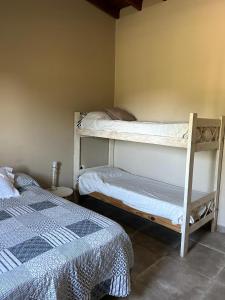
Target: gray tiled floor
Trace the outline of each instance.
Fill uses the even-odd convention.
[[[130,226],[122,224],[129,235],[133,244],[135,259],[135,264],[132,273],[132,290],[131,295],[126,299],[133,300],[141,299],[146,300],[150,299],[155,300],[179,299],[208,300],[225,300],[225,235],[218,233],[213,234],[209,231],[205,229],[191,237],[191,249],[188,255],[182,260],[179,256],[179,237],[175,234],[167,241],[161,237],[156,237],[156,227],[151,235],[151,228],[156,226],[150,224],[138,229],[134,229]],[[113,297],[105,297],[104,300],[113,300]],[[168,233],[165,228],[164,236]]]
[[[205,229],[191,237],[191,249],[188,255],[182,260],[179,256],[179,236],[172,234],[171,240],[166,240],[161,237],[156,237],[156,227],[153,231],[153,237],[151,234],[151,228],[156,226],[151,224],[139,229],[133,229],[129,226],[122,224],[129,235],[133,244],[135,259],[135,264],[132,273],[132,290],[131,295],[126,299],[133,300],[141,299],[145,300],[150,299],[154,300],[179,299],[207,300],[211,299],[216,300],[225,300],[225,235],[218,233],[213,234],[208,230]],[[104,300],[116,299],[112,297],[105,297]],[[164,228],[164,236],[168,233]]]
[[[207,229],[203,229],[199,231],[191,236],[191,250],[185,258],[181,259],[179,255],[179,248],[180,236],[173,232],[152,223],[138,219],[127,214],[122,213],[106,206],[104,210],[105,214],[119,222],[124,228],[130,237],[133,245],[135,258],[135,264],[132,273],[132,293],[125,299],[134,300],[170,300],[174,299],[189,300],[225,300],[225,234],[216,233],[212,233]],[[116,298],[107,296],[103,300],[115,300]]]

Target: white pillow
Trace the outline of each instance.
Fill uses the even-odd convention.
[[[7,167],[0,167],[0,174],[1,174],[8,177],[11,181],[13,183],[14,183],[14,179],[13,168]]]
[[[1,174],[0,175],[0,199],[7,199],[12,197],[16,197],[20,195],[17,189],[14,187],[12,182],[11,181],[8,177]]]
[[[98,112],[90,112],[83,118],[86,119],[102,120],[112,120],[110,116],[105,112],[101,111]]]
[[[0,199],[7,199],[12,197],[16,197],[20,195],[18,190],[14,187],[14,175],[11,168],[4,167],[0,168]]]

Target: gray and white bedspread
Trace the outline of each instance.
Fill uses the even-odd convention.
[[[128,236],[118,224],[105,217],[56,196],[36,186],[23,187],[20,197],[0,201],[0,299],[34,299],[64,299],[98,299],[107,294],[122,297],[128,295],[130,291],[130,269],[133,263],[133,256],[132,247]]]

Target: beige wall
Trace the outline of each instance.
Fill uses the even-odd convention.
[[[224,0],[171,0],[166,2],[145,0],[143,12],[135,13],[130,9],[126,9],[117,24],[116,31],[116,83],[115,104],[133,110],[139,119],[172,120],[186,120],[190,111],[198,112],[205,116],[218,116],[225,112],[225,20],[224,16],[225,4]]]
[[[121,19],[117,21],[116,30],[116,64],[115,105],[128,109],[141,120],[187,120],[189,112],[197,112],[204,117],[217,117],[225,113],[225,0],[170,0],[166,2],[159,0],[145,0],[143,10],[138,13],[129,8],[123,11]],[[138,174],[149,175],[166,181],[183,185],[184,180],[185,152],[181,150],[169,150],[162,147],[123,143],[117,143],[116,158],[117,164]],[[197,156],[197,166],[194,187],[205,191],[212,187],[212,173],[213,165],[210,161],[211,156],[208,152]],[[225,227],[225,184],[223,184],[221,199],[219,223]],[[126,158],[129,149],[130,159]],[[222,181],[225,181],[224,173]]]
[[[61,184],[72,185],[73,141],[73,111],[92,110],[112,105],[114,94],[114,20],[83,0],[49,1],[22,0],[20,1],[1,1],[0,8],[0,165],[8,164],[30,173],[45,183],[49,183],[50,162],[56,160],[62,161]],[[225,0],[170,0],[166,2],[159,0],[144,0],[144,8],[141,13],[129,8],[124,10],[116,26],[116,49],[115,104],[131,111],[141,120],[187,120],[190,111],[198,112],[203,116],[218,116],[225,113]],[[116,148],[116,163],[134,172],[181,185],[183,185],[185,151],[145,145],[119,142]],[[213,164],[210,160],[211,154],[198,155],[194,187],[206,191],[212,187],[212,174]],[[223,183],[219,223],[225,226],[225,185]],[[127,159],[127,149],[132,159]],[[89,154],[88,160],[93,157]]]
[[[50,1],[20,0],[22,1],[1,1],[0,6],[0,145],[0,165],[11,165],[20,170],[24,170],[39,178],[41,182],[48,184],[51,160],[57,160],[62,162],[61,178],[61,184],[72,185],[73,143],[73,111],[91,110],[112,105],[114,96],[114,43],[115,21],[86,1],[80,0]]]

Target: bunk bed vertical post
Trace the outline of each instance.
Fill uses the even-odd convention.
[[[197,124],[197,115],[196,113],[192,113],[190,114],[189,123],[189,128],[188,143],[187,147],[186,168],[185,176],[184,197],[184,206],[183,222],[181,228],[181,243],[180,256],[183,257],[187,254],[189,242],[189,237],[190,231],[189,233],[190,225],[189,227],[190,220],[190,216],[191,200],[192,196],[193,174],[194,165],[195,145],[195,140]]]
[[[109,143],[108,156],[108,164],[110,167],[114,167],[114,156],[115,140],[113,139],[109,139]]]
[[[74,162],[73,179],[73,186],[76,191],[77,189],[77,181],[79,176],[80,168],[80,150],[81,138],[77,130],[77,125],[80,120],[80,112],[75,112],[74,115]]]
[[[219,202],[220,192],[221,180],[222,166],[223,156],[224,144],[224,140],[225,120],[225,116],[223,116],[220,118],[221,124],[220,123],[219,142],[219,147],[217,153],[216,165],[215,182],[215,190],[214,209],[214,219],[212,220],[211,229],[212,232],[215,232],[217,227],[218,211]]]

